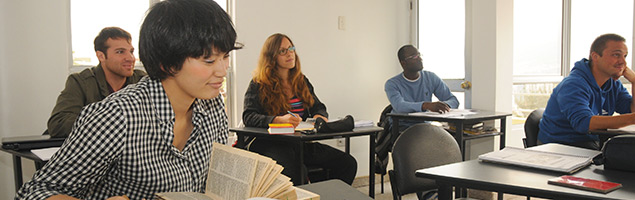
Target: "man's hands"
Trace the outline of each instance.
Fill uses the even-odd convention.
[[[423,111],[428,110],[433,112],[444,113],[450,111],[450,107],[446,104],[442,102],[438,101],[439,102],[424,102],[421,107]]]
[[[631,82],[635,81],[635,73],[631,68],[627,67],[625,67],[622,73],[622,74],[625,78]],[[616,78],[619,79],[619,77]]]

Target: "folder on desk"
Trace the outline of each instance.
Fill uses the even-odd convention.
[[[60,147],[63,143],[66,138],[53,138],[48,135],[40,135],[36,136],[30,136],[8,137],[2,138],[2,148],[12,150],[26,150],[43,148],[54,147]]]

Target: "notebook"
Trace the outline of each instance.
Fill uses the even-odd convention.
[[[50,135],[40,135],[36,136],[30,136],[8,137],[2,138],[2,148],[10,150],[26,150],[43,148],[52,147],[60,147],[63,143],[66,138],[51,138]]]

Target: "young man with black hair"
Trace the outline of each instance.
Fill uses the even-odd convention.
[[[402,68],[403,72],[386,81],[385,86],[385,92],[393,108],[392,113],[404,113],[421,112],[426,111],[443,113],[448,111],[452,108],[457,108],[459,105],[458,99],[452,94],[448,86],[434,73],[423,69],[423,67],[421,55],[417,48],[411,45],[404,45],[398,51],[397,55]],[[418,122],[414,121],[401,121],[399,130],[404,130]],[[432,95],[436,96],[440,101],[432,102]]]
[[[235,45],[236,33],[228,15],[212,0],[166,0],[155,4],[149,11],[141,27],[140,36],[140,57],[149,76],[142,78],[138,83],[127,87],[99,102],[88,105],[82,111],[69,137],[61,148],[42,169],[35,174],[32,180],[26,183],[17,194],[16,199],[71,199],[120,199],[126,196],[132,199],[154,199],[154,194],[161,192],[204,192],[213,142],[226,143],[228,134],[227,117],[219,91],[227,73],[229,52],[240,47]]]

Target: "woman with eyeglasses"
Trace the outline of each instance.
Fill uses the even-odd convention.
[[[312,85],[302,72],[300,62],[295,47],[289,37],[283,34],[277,33],[268,37],[263,46],[260,55],[257,68],[245,94],[244,100],[243,123],[249,127],[255,127],[268,128],[269,123],[289,123],[297,127],[300,122],[309,118],[322,118],[327,121],[328,115],[325,105],[316,96]],[[327,145],[314,142],[304,144],[304,165],[320,167],[327,170],[330,178],[337,178],[351,185],[356,174],[357,168],[356,160],[350,155]],[[302,176],[307,177],[307,174],[301,174],[301,169],[307,166],[300,166],[295,158],[297,152],[294,147],[298,144],[289,142],[277,141],[259,138],[248,144],[248,149],[276,160],[284,169],[282,173],[290,177],[295,185],[305,184],[300,181]],[[309,177],[310,182],[318,182],[326,178],[319,175]]]

